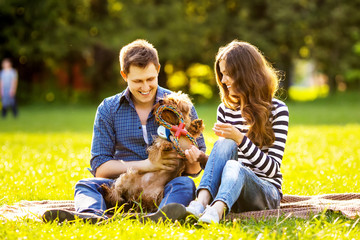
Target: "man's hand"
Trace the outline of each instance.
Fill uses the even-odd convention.
[[[164,151],[160,154],[162,155],[160,159],[156,162],[152,162],[148,159],[144,160],[146,161],[145,167],[141,170],[148,172],[153,171],[164,170],[171,171],[175,170],[178,166],[179,165],[179,161],[183,160],[181,156],[177,153],[175,149],[173,149],[169,151]]]
[[[215,123],[213,130],[214,132],[217,136],[226,138],[234,140],[238,145],[242,142],[244,135],[234,126],[230,124],[226,123]]]

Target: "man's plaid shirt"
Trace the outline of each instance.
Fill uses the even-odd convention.
[[[130,92],[127,87],[124,91],[111,97],[105,99],[98,107],[95,119],[92,142],[91,153],[92,158],[90,162],[92,175],[95,175],[96,169],[102,164],[110,160],[115,160],[134,161],[147,159],[148,155],[146,150],[148,146],[144,140],[141,123],[136,111],[133,103],[130,97]],[[159,125],[156,122],[153,113],[151,112],[148,117],[146,127],[148,135],[148,141],[150,145],[153,141],[153,137],[157,136],[157,129]],[[155,103],[164,97],[165,93],[170,95],[171,91],[158,86]],[[206,148],[203,136],[201,135],[197,140],[197,142],[201,151],[205,152]],[[194,106],[191,111],[192,119],[197,119],[198,117]]]

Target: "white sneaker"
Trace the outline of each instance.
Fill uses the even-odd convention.
[[[187,214],[189,214],[193,215],[197,218],[199,218],[202,213],[203,213],[205,209],[203,205],[199,202],[194,200],[195,201],[191,201],[188,207],[186,207]]]
[[[205,210],[203,215],[199,218],[198,222],[207,223],[219,223],[220,220],[219,217],[217,210],[213,207],[209,206],[207,206]]]

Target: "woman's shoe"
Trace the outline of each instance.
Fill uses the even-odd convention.
[[[208,206],[207,206],[202,216],[199,218],[198,222],[201,223],[219,223],[220,220],[219,215],[217,211],[214,207]]]
[[[199,218],[202,213],[203,213],[205,209],[203,205],[199,202],[194,200],[195,201],[191,201],[188,207],[186,207],[186,211],[187,215],[193,215],[197,218]]]

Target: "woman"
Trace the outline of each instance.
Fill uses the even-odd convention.
[[[230,211],[239,212],[279,208],[282,195],[281,187],[282,183],[282,176],[280,168],[286,142],[288,127],[288,110],[285,104],[277,99],[273,98],[278,88],[279,79],[275,71],[256,47],[248,43],[236,41],[220,48],[216,57],[215,68],[217,83],[220,90],[222,103],[218,106],[217,121],[213,129],[216,135],[220,137],[214,146],[210,155],[197,191],[197,198],[186,208],[188,213],[200,217],[199,222],[209,223],[213,222],[218,223],[224,214]]]

